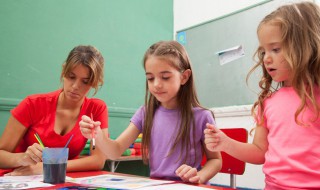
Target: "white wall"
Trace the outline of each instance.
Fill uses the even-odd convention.
[[[174,30],[175,32],[204,22],[242,9],[247,7],[265,1],[263,0],[174,0]]]

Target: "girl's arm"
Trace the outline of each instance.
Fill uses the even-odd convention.
[[[92,138],[91,134],[91,130],[94,129],[96,134],[95,136],[96,146],[110,159],[115,159],[121,156],[124,151],[133,143],[138,136],[140,132],[136,126],[132,123],[130,123],[126,130],[122,132],[122,134],[115,140],[110,139],[107,134],[103,134],[101,129],[100,128],[100,122],[93,122],[89,117],[84,115],[79,123],[81,132],[86,138],[90,139]]]
[[[92,148],[92,140],[91,142],[90,151],[90,155],[88,156],[84,156],[77,159],[69,160],[68,159],[67,168],[67,172],[81,171],[100,170],[104,168],[105,162],[107,158],[106,156],[100,148],[101,147],[95,147],[94,151]],[[104,136],[108,136],[108,129],[106,128],[107,129],[102,129],[101,132],[103,135]]]
[[[203,145],[207,160],[205,164],[202,168],[198,173],[198,174],[200,178],[199,183],[206,183],[220,171],[222,167],[222,160],[220,152],[212,152],[208,150],[205,146],[205,144],[203,144]]]
[[[24,126],[17,120],[12,116],[10,116],[8,122],[2,135],[0,139],[0,168],[15,168],[23,166],[35,165],[42,160],[42,149],[43,149],[40,145],[36,143],[31,146],[27,148],[26,152],[22,153],[14,153],[14,151],[25,134],[28,129]]]
[[[265,127],[260,126],[256,127],[255,132],[254,138],[252,144],[248,143],[243,143],[230,138],[217,128],[211,124],[207,124],[207,129],[205,129],[205,143],[208,150],[213,151],[224,151],[230,155],[242,161],[254,164],[263,164],[265,160],[265,154],[268,147],[268,143],[267,139],[268,131]]]
[[[136,126],[132,123],[130,123],[128,127],[121,133],[119,137],[115,140],[110,139],[108,136],[99,137],[96,141],[97,142],[97,146],[101,146],[100,147],[104,153],[110,159],[116,159],[121,156],[124,151],[129,148],[129,147],[135,140],[138,136],[140,132]]]
[[[184,182],[197,183],[206,183],[215,175],[221,170],[222,165],[222,161],[221,156],[219,152],[212,152],[204,148],[207,160],[207,161],[200,171],[197,171],[197,168],[192,168],[191,166],[184,164],[179,167],[176,171],[177,176],[179,176]],[[203,142],[203,147],[205,147],[205,145]]]

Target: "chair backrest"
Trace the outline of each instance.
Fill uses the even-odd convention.
[[[221,152],[222,160],[222,168],[219,173],[223,173],[230,174],[230,187],[235,189],[236,187],[236,175],[241,175],[244,173],[245,169],[245,162],[239,160],[235,158],[224,152]],[[248,139],[248,133],[246,129],[244,128],[226,128],[224,129],[219,129],[223,132],[228,136],[233,139],[242,142],[247,143]],[[203,166],[206,161],[206,159],[204,155],[202,162]]]
[[[222,159],[223,161],[222,165],[222,169],[220,171],[221,173],[225,173],[232,174],[241,175],[244,173],[245,169],[245,162],[239,160],[235,158],[224,152],[221,152]],[[248,134],[246,129],[244,128],[226,128],[220,130],[226,134],[226,135],[235,140],[246,143],[248,138]]]

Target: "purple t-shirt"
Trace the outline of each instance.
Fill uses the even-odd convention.
[[[160,106],[155,113],[151,135],[151,138],[149,154],[150,177],[157,178],[161,178],[175,180],[181,179],[175,174],[176,169],[180,167],[181,165],[186,164],[199,169],[201,168],[202,152],[202,144],[204,141],[204,132],[203,132],[206,127],[206,123],[215,123],[212,115],[210,111],[199,108],[193,108],[194,115],[196,127],[195,137],[194,141],[196,145],[195,150],[193,147],[191,141],[191,148],[189,153],[187,162],[183,164],[183,159],[179,159],[181,148],[180,143],[177,147],[173,153],[169,156],[168,156],[175,139],[177,133],[179,128],[180,123],[180,119],[178,110],[171,110]],[[142,133],[142,129],[144,122],[145,107],[141,106],[136,112],[131,119],[131,121]],[[190,137],[192,138],[192,130]],[[196,163],[194,161],[196,155]],[[191,164],[195,163],[195,165]]]

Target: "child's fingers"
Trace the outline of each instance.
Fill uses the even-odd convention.
[[[90,139],[92,138],[92,134],[91,136],[93,130],[91,128],[81,127],[80,126],[80,130],[82,134],[85,138]]]
[[[101,125],[101,122],[100,121],[96,121],[92,123],[95,128]]]
[[[212,132],[211,129],[206,128],[203,132],[205,136],[207,135],[211,136]]]
[[[191,177],[195,175],[194,172],[197,172],[196,169],[189,166],[185,164],[183,165],[176,170],[176,172],[177,176],[178,176],[184,181],[188,182],[190,177]]]
[[[82,121],[89,123],[93,122],[92,121],[90,117],[85,115],[84,115],[81,117]]]
[[[200,176],[196,175],[197,176],[194,176],[190,178],[189,177],[189,182],[194,183],[200,183]]]
[[[209,138],[205,138],[204,142],[205,144],[209,144],[218,142],[218,139],[213,137],[207,137]]]
[[[191,179],[190,178],[197,175],[197,169],[195,168],[193,168],[189,166],[187,169],[189,170],[186,170],[186,172],[183,177],[187,179]]]
[[[91,133],[92,129],[88,128],[82,128],[80,129],[83,134],[91,134],[92,132]]]
[[[206,125],[207,129],[208,129],[212,132],[216,133],[220,132],[220,128],[219,130],[214,124],[207,123]]]
[[[178,169],[175,170],[177,171],[175,171],[177,175],[183,170],[186,165],[185,164],[181,165]]]
[[[219,136],[218,138],[217,133],[214,133],[210,130],[212,129],[206,129],[210,131],[206,133],[205,132],[205,137],[204,142],[208,150],[213,151],[215,151],[215,147],[218,145],[219,141]]]
[[[85,129],[83,128],[92,129],[94,127],[94,123],[93,125],[90,121],[90,123],[83,120],[82,119],[79,123],[80,128]]]
[[[185,165],[185,166],[181,171],[178,176],[184,181],[187,182],[197,183],[199,182],[199,178],[195,176],[197,176],[197,169],[195,168],[190,167],[192,166]]]
[[[185,164],[183,164],[183,165],[179,167],[176,171],[177,176],[178,176],[183,180],[185,180],[184,175],[188,172],[191,167]]]
[[[206,127],[212,131],[212,132],[216,132],[216,128],[217,129],[215,125],[213,124],[208,123],[207,122]]]

